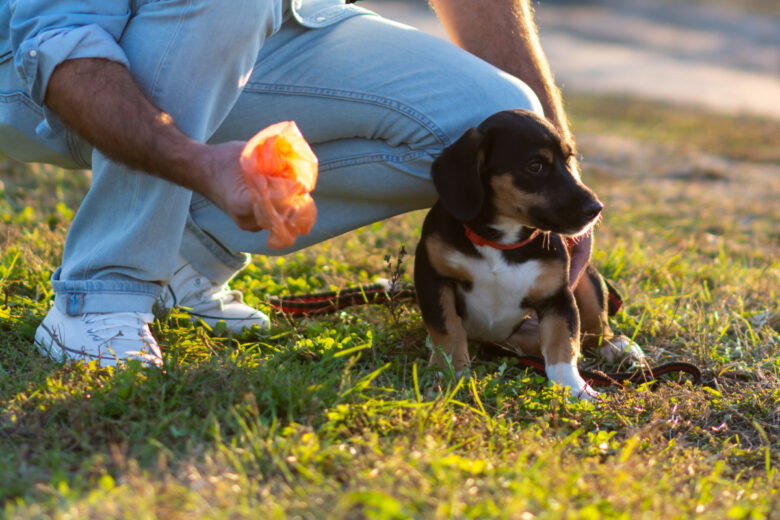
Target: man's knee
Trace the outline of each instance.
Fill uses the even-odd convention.
[[[506,110],[521,109],[530,110],[543,117],[543,108],[537,96],[530,87],[520,80],[496,69],[483,75],[479,78],[470,77],[470,82],[477,82],[476,90],[481,95],[475,96],[473,92],[463,92],[462,99],[458,100],[456,92],[453,105],[458,107],[455,111],[455,117],[450,119],[451,123],[445,126],[448,139],[450,144],[460,138],[467,129],[476,127],[493,114]]]
[[[506,91],[504,95],[510,108],[520,108],[530,110],[534,112],[540,116],[544,116],[542,104],[534,91],[526,84],[520,80],[510,75],[505,75],[504,88]]]
[[[530,87],[521,80],[498,70],[494,75],[485,79],[487,83],[485,87],[485,100],[474,108],[475,112],[474,118],[479,122],[496,113],[504,110],[519,109],[530,110],[544,117],[543,109],[538,97]]]

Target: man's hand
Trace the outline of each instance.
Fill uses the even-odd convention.
[[[211,186],[203,191],[208,191],[211,195],[201,192],[205,196],[224,212],[242,229],[248,231],[259,231],[268,227],[269,223],[257,221],[251,196],[243,175],[240,163],[240,156],[245,143],[238,141],[214,145],[203,145],[202,154],[202,161],[212,173],[208,176]]]
[[[241,171],[239,159],[244,143],[238,142],[210,145],[199,143],[182,132],[170,116],[153,104],[138,87],[128,70],[122,65],[108,60],[87,58],[65,61],[56,68],[50,79],[44,102],[67,124],[105,155],[132,168],[146,172],[202,194],[226,213],[244,230],[257,231],[264,228],[264,223],[256,221],[252,208],[252,202]]]

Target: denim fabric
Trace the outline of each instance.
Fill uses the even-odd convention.
[[[282,120],[295,120],[320,159],[320,177],[314,196],[320,212],[314,230],[287,251],[267,250],[265,233],[242,232],[227,216],[202,196],[110,161],[95,151],[85,158],[86,145],[52,126],[50,134],[35,133],[45,115],[22,78],[12,79],[13,59],[0,66],[0,150],[23,160],[41,159],[64,165],[92,164],[94,181],[68,233],[62,266],[52,275],[57,307],[70,314],[117,311],[148,312],[162,285],[169,280],[179,251],[202,273],[219,284],[226,281],[247,262],[245,253],[282,254],[332,237],[362,225],[431,204],[436,196],[428,177],[430,164],[443,148],[494,111],[510,108],[527,108],[542,112],[538,100],[523,83],[448,43],[356,7],[331,0],[293,0],[287,14],[281,1],[140,0],[129,3],[130,14],[117,44],[139,83],[155,103],[172,115],[178,126],[197,140],[216,142],[248,138],[262,128]],[[93,0],[98,4],[118,4],[107,0]],[[6,4],[0,1],[0,21]]]
[[[215,14],[213,7],[209,9],[202,8],[216,2],[204,0],[61,0],[0,0],[0,152],[19,160],[47,162],[67,167],[86,167],[90,164],[88,147],[70,135],[55,115],[42,104],[49,78],[58,64],[68,59],[88,57],[109,59],[129,66],[125,45],[119,41],[131,20],[143,9],[183,13],[181,18],[169,17],[165,32],[149,36],[148,44],[158,50],[170,42],[168,31],[176,29],[178,22],[190,24],[191,18]],[[281,23],[283,4],[288,9],[292,0],[231,0],[223,5],[226,15],[224,20],[203,19],[191,28],[205,31],[202,37],[211,38],[215,34],[229,34],[231,19],[244,14],[248,16],[243,22],[256,24],[256,31],[265,31],[266,36],[277,31]],[[358,7],[343,5],[342,0],[295,0],[292,15],[302,24],[309,27],[320,27],[366,11]]]

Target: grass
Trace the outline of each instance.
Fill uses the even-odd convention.
[[[622,291],[627,303],[613,324],[642,344],[653,363],[684,359],[704,367],[706,387],[674,383],[609,391],[598,407],[571,401],[541,379],[518,368],[512,359],[476,359],[470,379],[438,381],[427,367],[424,329],[415,306],[351,308],[335,315],[295,321],[273,314],[274,329],[265,334],[220,339],[178,313],[160,318],[152,328],[165,353],[165,369],[102,369],[86,364],[58,365],[39,356],[32,345],[33,334],[53,296],[47,278],[59,262],[67,226],[90,179],[86,173],[2,162],[0,214],[0,498],[6,518],[632,518],[777,518],[780,513],[780,355],[780,233],[777,123],[720,116],[631,100],[588,96],[569,100],[585,161],[585,177],[608,206],[593,260]],[[267,309],[265,296],[342,287],[389,275],[385,255],[396,261],[401,246],[412,251],[422,215],[418,212],[369,227],[285,258],[259,258],[233,282],[250,303]],[[606,153],[600,144],[617,138],[626,154],[652,149],[653,162]],[[696,157],[720,155],[719,167],[703,176]],[[583,365],[612,369],[602,361],[585,358]],[[766,137],[767,143],[740,139],[755,132]]]
[[[780,135],[777,121],[755,117],[735,117],[625,96],[604,96],[583,94],[573,94],[567,97],[567,109],[578,132],[623,135],[627,135],[636,139],[674,143],[679,150],[689,150],[722,156],[731,159],[778,164],[780,160]],[[593,106],[598,106],[599,112],[594,114]]]

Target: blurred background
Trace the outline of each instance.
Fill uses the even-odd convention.
[[[780,119],[780,0],[606,0],[544,0],[535,3],[536,17],[543,46],[560,87],[567,91],[636,95],[668,102],[689,104],[728,114],[744,113]],[[358,4],[445,39],[446,33],[424,0],[367,0]]]

